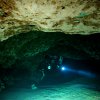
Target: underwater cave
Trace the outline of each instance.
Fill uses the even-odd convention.
[[[100,94],[100,72],[99,68],[100,64],[100,34],[85,35],[67,35],[63,33],[60,33],[56,32],[54,33],[38,32],[33,31],[28,33],[23,33],[12,37],[0,43],[0,95],[0,99],[3,100],[53,100],[51,99],[60,100],[73,100],[71,99],[76,98],[75,100],[81,99],[81,100],[85,98],[87,100],[99,100]]]
[[[98,0],[60,0],[17,0],[0,0],[0,100],[100,100],[100,41],[100,1]]]

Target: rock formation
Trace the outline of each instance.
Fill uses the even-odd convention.
[[[95,33],[100,32],[100,1],[98,0],[0,0],[0,40],[2,41],[12,36],[20,33],[27,32],[34,30],[48,32],[63,32],[67,34],[91,34]]]

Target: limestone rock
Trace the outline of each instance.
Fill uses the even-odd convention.
[[[40,31],[51,32],[63,32],[67,34],[91,34],[95,33],[100,32],[100,1],[98,0],[0,0],[0,40],[2,41],[12,36],[20,33],[27,32],[34,30]]]

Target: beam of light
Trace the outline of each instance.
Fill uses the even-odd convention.
[[[96,75],[90,72],[83,70],[77,70],[69,68],[65,66],[62,66],[61,69],[63,71],[75,73],[83,76],[91,78],[95,78],[96,76]]]
[[[88,77],[93,78],[97,77],[96,76],[96,75],[90,72],[84,71],[85,70],[80,70],[76,72],[78,72],[78,74]]]

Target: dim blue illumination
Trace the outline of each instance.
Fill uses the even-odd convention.
[[[57,68],[60,68],[59,64],[58,66],[57,64]]]
[[[88,77],[95,78],[95,74],[93,74],[89,72],[81,70],[80,70],[77,72],[81,75],[83,75]]]

